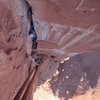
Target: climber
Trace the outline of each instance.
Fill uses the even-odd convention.
[[[32,14],[32,8],[30,4],[29,4],[27,0],[26,2],[28,9],[28,18],[30,22],[30,24],[29,35],[32,40],[32,50],[37,48],[37,43],[38,45],[37,40],[37,35],[35,30],[34,27],[32,16],[33,12]]]
[[[36,33],[33,25],[30,25],[29,35],[32,40],[32,49],[36,49],[37,47],[37,34]]]
[[[38,45],[37,40],[37,35],[35,31],[33,26],[31,24],[30,26],[29,35],[32,40],[32,49],[36,49],[37,47],[37,43]]]
[[[33,26],[34,25],[30,25],[29,35],[32,40],[37,40],[37,35]]]

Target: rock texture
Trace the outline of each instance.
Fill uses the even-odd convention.
[[[4,0],[0,1],[0,100],[13,100],[13,98],[16,94],[24,82],[27,76],[28,76],[28,72],[30,63],[29,57],[27,55],[26,43],[28,30],[28,24],[26,23],[27,21],[25,11],[21,12],[26,8],[22,5],[25,5],[21,2],[23,1],[15,0]],[[23,10],[22,8],[23,6]]]
[[[92,52],[94,53],[90,53],[80,54],[70,58],[65,61],[63,62],[65,63],[60,64],[60,66],[56,71],[52,78],[49,77],[50,71],[49,72],[50,69],[46,70],[49,73],[49,74],[45,74],[43,71],[43,73],[46,75],[42,76],[41,74],[40,79],[40,81],[38,81],[38,85],[36,91],[35,91],[33,100],[67,100],[99,100],[100,96],[100,52]],[[52,67],[56,67],[56,66],[48,67],[52,69]],[[48,77],[48,79],[44,79],[47,78]],[[42,85],[41,83],[42,80]]]
[[[99,35],[100,29],[99,31],[100,25],[100,18],[99,20],[100,14],[100,9],[99,11],[100,5],[100,1],[98,0],[87,0],[89,1],[83,0],[71,0],[73,1],[67,0],[36,0],[32,0],[30,1],[33,6],[34,13],[34,17],[38,19],[37,20],[33,19],[35,20],[35,25],[39,38],[38,36],[38,40],[42,40],[43,41],[39,41],[39,51],[47,53],[50,52],[50,54],[52,54],[58,57],[61,56],[59,57],[66,55],[74,55],[78,53],[88,52],[93,51],[100,50],[100,33]]]
[[[51,65],[58,66],[58,65],[57,61],[61,60],[63,58],[81,53],[95,51],[99,51],[100,49],[100,1],[98,0],[46,0],[28,0],[32,6],[33,10],[33,15],[35,26],[36,31],[38,36],[38,45],[37,52],[43,54],[47,55],[50,61],[49,65],[47,62],[47,65],[52,69],[49,74],[50,75],[59,67],[56,67],[55,70],[51,67]],[[13,100],[14,97],[25,81],[29,74],[29,70],[34,68],[30,66],[31,61],[29,56],[31,51],[31,42],[28,36],[29,25],[29,21],[27,18],[27,7],[25,3],[25,0],[4,0],[0,1],[0,100]],[[44,75],[48,72],[41,74],[41,77],[46,76]],[[56,63],[53,62],[56,61]],[[53,60],[50,59],[52,58]],[[44,71],[45,72],[46,68]]]

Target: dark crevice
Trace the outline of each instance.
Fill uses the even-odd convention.
[[[10,55],[13,50],[17,50],[17,48],[11,49],[13,48],[8,48],[10,49],[5,50],[5,53],[8,55]]]
[[[14,69],[20,69],[18,68],[22,66],[20,64],[18,65],[16,67],[16,65],[12,68]]]
[[[32,74],[34,70],[34,69],[33,67],[32,71],[30,71],[28,76],[23,84],[16,95],[13,100],[19,100],[25,88],[26,86],[27,88],[27,84],[29,81],[30,77]],[[31,65],[30,66],[31,68]]]
[[[9,57],[9,60],[12,61],[13,60],[12,57]]]
[[[11,34],[8,39],[7,42],[11,42],[15,37],[15,34],[11,35],[13,34]]]
[[[22,44],[21,48],[19,50],[20,52],[23,48],[25,46]]]
[[[28,58],[28,54],[26,52],[25,57],[26,58]]]

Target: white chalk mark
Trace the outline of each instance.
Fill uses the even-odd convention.
[[[77,7],[76,10],[79,10],[80,6],[83,4],[84,0],[82,0]]]

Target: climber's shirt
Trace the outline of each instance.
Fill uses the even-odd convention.
[[[34,25],[30,25],[29,35],[33,33],[35,30],[33,26]]]

